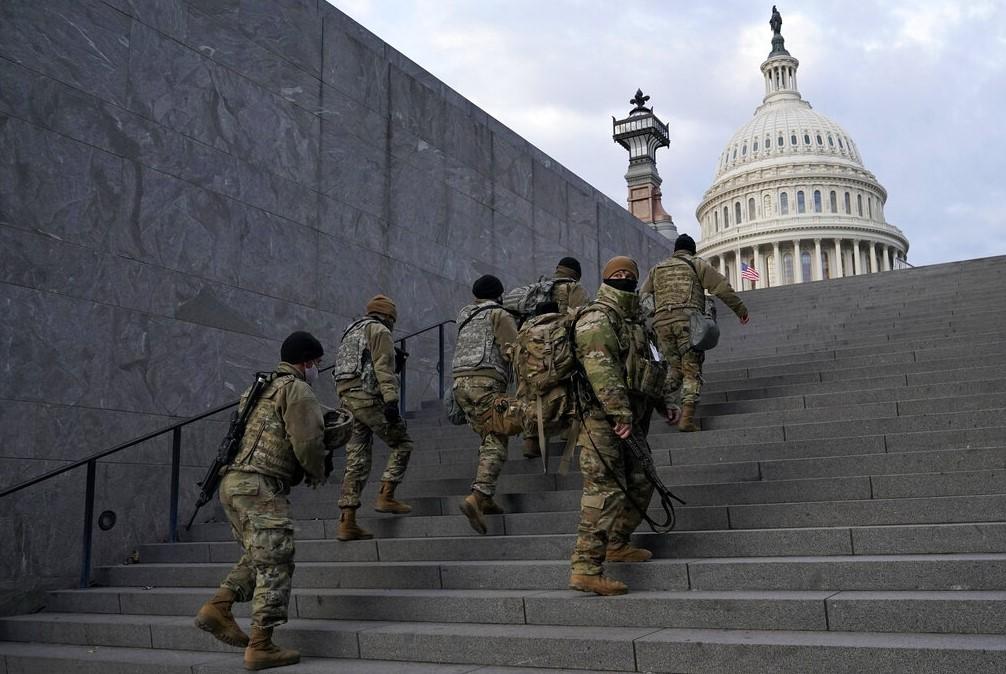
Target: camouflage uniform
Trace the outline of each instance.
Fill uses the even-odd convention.
[[[389,328],[375,316],[367,316],[353,323],[344,335],[339,348],[333,373],[338,394],[343,404],[354,416],[351,439],[346,446],[346,465],[338,506],[357,508],[372,467],[373,439],[374,433],[392,450],[381,478],[383,482],[399,483],[403,479],[413,448],[404,420],[388,423],[383,411],[385,405],[399,401],[399,380],[394,371],[394,349]]]
[[[653,363],[647,334],[639,312],[637,295],[602,284],[594,302],[583,311],[575,325],[576,350],[594,398],[589,405],[577,439],[583,483],[578,535],[571,561],[572,574],[601,575],[607,546],[616,547],[628,542],[632,533],[642,520],[642,514],[628,501],[618,482],[625,486],[633,501],[643,508],[648,507],[653,490],[642,469],[623,448],[622,441],[614,432],[613,423],[631,423],[634,433],[646,435],[653,406],[653,396],[661,394],[663,370]],[[641,383],[647,371],[656,373],[644,387]]]
[[[244,554],[220,586],[232,590],[238,602],[252,601],[252,626],[267,629],[286,622],[294,564],[294,528],[290,515],[289,490],[306,475],[311,482],[319,483],[325,480],[325,453],[323,408],[300,372],[289,363],[281,363],[257,403],[246,427],[238,454],[222,479],[219,490],[221,500],[235,539],[243,548]],[[248,392],[241,398],[244,405]]]
[[[477,300],[461,309],[457,321],[459,327],[470,315],[476,316],[459,331],[452,367],[454,382],[453,390],[456,403],[464,410],[472,428],[481,438],[478,469],[472,488],[487,496],[494,495],[498,478],[507,455],[507,434],[491,431],[485,422],[496,402],[505,396],[510,376],[509,360],[507,354],[516,337],[516,325],[511,315],[491,300]]]
[[[654,266],[640,292],[653,295],[655,311],[654,326],[659,350],[668,363],[667,392],[670,398],[678,397],[680,390],[680,405],[697,404],[700,398],[704,352],[691,349],[689,318],[694,311],[705,311],[706,290],[718,297],[741,318],[747,316],[747,308],[724,277],[703,259],[679,249],[673,255]]]

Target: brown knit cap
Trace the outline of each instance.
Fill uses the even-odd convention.
[[[366,311],[368,314],[373,313],[381,314],[397,320],[397,311],[395,303],[387,296],[380,294],[370,299],[366,306]]]
[[[637,280],[639,277],[639,271],[637,263],[632,258],[625,256],[617,256],[610,259],[603,268],[602,275],[602,280],[606,280],[612,277],[613,274],[619,271],[630,271]]]

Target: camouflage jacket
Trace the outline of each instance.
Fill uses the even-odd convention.
[[[299,370],[289,363],[283,362],[276,367],[272,379],[260,396],[246,426],[238,454],[229,470],[256,472],[277,478],[288,484],[299,482],[301,471],[317,481],[325,478],[325,454],[323,409],[313,390]],[[246,404],[249,389],[241,396],[241,408]]]
[[[655,312],[654,325],[660,325],[676,320],[687,319],[687,312],[692,310],[705,311],[705,294],[707,290],[720,299],[741,319],[747,315],[747,309],[726,278],[702,258],[690,255],[687,251],[679,250],[653,267],[640,291],[640,295],[652,295]]]
[[[399,379],[394,370],[395,356],[391,333],[388,327],[376,317],[370,315],[356,321],[344,335],[337,354],[333,376],[336,381],[336,390],[340,397],[351,392],[379,398],[385,403],[397,402],[399,398]]]
[[[618,290],[602,283],[594,301],[579,311],[574,327],[576,355],[604,415],[617,422],[631,423],[640,413],[644,400],[630,385],[636,368],[652,359],[648,336],[641,320],[638,295]]]

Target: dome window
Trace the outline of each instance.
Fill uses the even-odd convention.
[[[791,145],[796,146],[798,142],[796,134],[792,134],[791,137]]]
[[[830,213],[838,213],[837,197],[836,193],[833,189],[830,193]]]
[[[828,137],[828,143],[830,147],[834,147],[835,143],[833,138],[830,134]]]
[[[811,143],[810,135],[805,133],[803,137],[804,139],[804,144],[806,145],[810,145]]]
[[[786,192],[782,192],[779,197],[780,201],[780,215],[787,215],[789,212],[788,195]]]
[[[797,192],[797,210],[800,215],[806,212],[806,208],[805,197],[803,190]]]
[[[725,229],[729,227],[729,209],[727,206],[723,206],[723,225]]]
[[[846,191],[844,195],[844,199],[845,213],[847,214],[851,214],[851,208],[850,193]]]
[[[784,139],[782,135],[780,135],[777,139],[777,146],[781,148],[784,144]]]
[[[821,135],[817,133],[816,138],[817,143],[819,146],[823,146],[823,140]]]
[[[747,152],[747,144],[745,143],[742,147],[741,155],[744,156],[746,156]]]
[[[718,211],[714,211],[714,229],[717,233],[719,230],[719,213]]]
[[[759,145],[758,140],[754,140],[753,143],[753,152],[757,152],[759,148]]]
[[[820,190],[814,190],[814,213],[822,213],[822,196]]]
[[[863,204],[862,195],[858,193],[857,198],[857,206],[858,214],[861,218],[863,215]]]
[[[735,224],[740,225],[742,221],[742,210],[740,202],[735,202]]]
[[[840,149],[844,149],[843,139],[840,137],[838,139],[838,144]]]
[[[733,150],[732,159],[735,160],[736,160],[737,156],[737,149],[736,146]]]
[[[764,142],[764,146],[767,152],[768,151],[769,151],[771,147],[771,140],[769,136],[766,136]]]
[[[752,221],[756,219],[756,203],[754,197],[748,199],[748,220]]]

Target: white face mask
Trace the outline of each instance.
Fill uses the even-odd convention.
[[[305,368],[305,378],[308,384],[313,386],[319,375],[319,371],[317,365],[313,365],[310,367]]]

